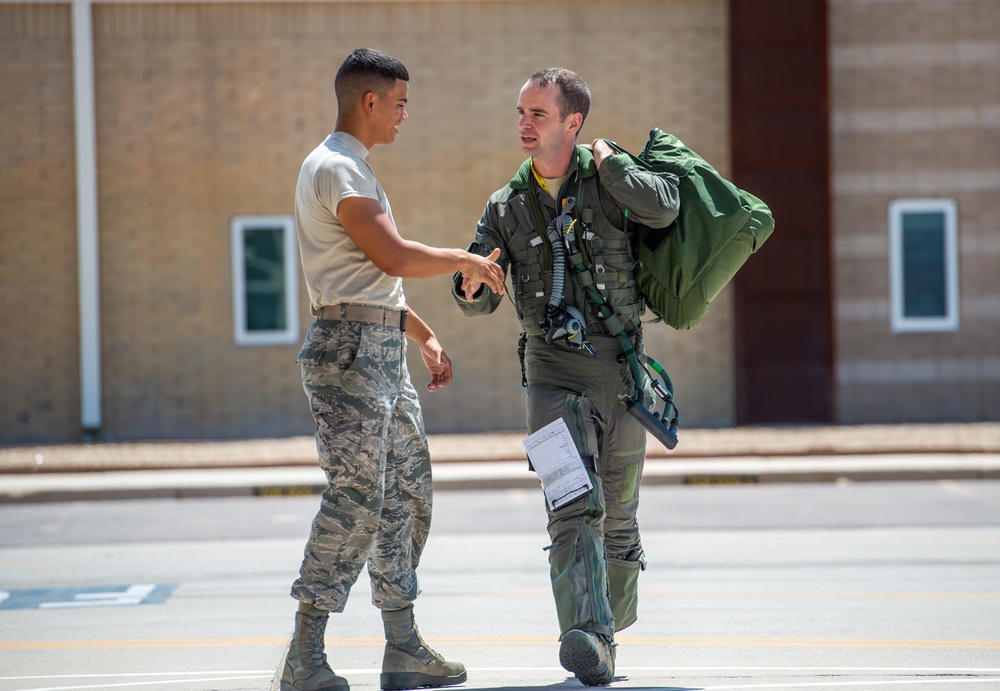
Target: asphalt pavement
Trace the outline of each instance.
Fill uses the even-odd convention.
[[[644,478],[643,543],[651,560],[643,584],[643,617],[635,627],[622,633],[616,689],[875,688],[903,684],[936,691],[963,684],[1000,685],[997,651],[997,489],[1000,476],[1000,422],[956,425],[847,426],[684,430],[673,455],[651,440]],[[273,689],[291,628],[288,591],[317,498],[290,496],[315,493],[325,485],[311,437],[279,439],[104,443],[0,447],[0,498],[11,543],[2,550],[6,595],[25,606],[6,612],[0,689],[182,688],[251,691]],[[520,431],[472,435],[431,435],[436,489],[457,490],[437,495],[434,532],[422,564],[421,629],[434,646],[470,666],[469,690],[582,689],[558,664],[553,605],[548,587],[543,509],[531,491],[484,491],[504,487],[538,487],[527,468]],[[357,691],[376,691],[383,641],[363,578],[328,643],[335,667]],[[272,500],[169,501],[178,497],[279,496]],[[871,483],[864,480],[959,480],[959,482]],[[686,485],[755,485],[687,491]],[[162,585],[163,599],[144,603]],[[126,501],[161,496],[163,501]]]
[[[671,454],[650,436],[643,484],[739,484],[777,482],[832,482],[885,480],[1000,479],[1000,422],[974,423],[836,426],[742,427],[681,430],[679,445]],[[130,441],[0,447],[0,503],[122,498],[293,495],[320,492],[326,482],[317,464],[313,437],[299,436],[285,438],[193,441]],[[536,486],[538,480],[527,468],[523,444],[524,430],[475,434],[428,435],[436,490]]]
[[[644,486],[639,515],[647,567],[640,580],[640,621],[615,636],[620,645],[614,690],[665,691],[778,689],[808,691],[905,688],[926,691],[1000,687],[1000,593],[1000,481],[772,484],[734,487]],[[171,499],[9,504],[1,507],[0,594],[0,691],[172,689],[176,691],[263,691],[270,689],[288,644],[296,602],[288,595],[319,498],[314,497]],[[421,595],[415,607],[422,634],[435,649],[469,667],[469,681],[455,691],[585,691],[558,663],[558,628],[549,580],[544,506],[537,488],[526,490],[443,491],[436,496],[434,522],[420,565]],[[333,668],[349,679],[352,691],[377,691],[384,640],[368,577],[358,579],[346,607],[327,628],[327,649]]]

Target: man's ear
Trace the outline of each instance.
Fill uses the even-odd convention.
[[[583,117],[581,113],[571,113],[566,119],[568,130],[575,136],[577,136],[582,127],[583,121]]]
[[[362,107],[365,113],[374,113],[374,108],[377,98],[374,92],[369,91],[364,94],[362,101]]]

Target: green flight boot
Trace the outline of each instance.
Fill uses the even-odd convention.
[[[566,633],[562,639],[559,652],[560,664],[568,671],[572,672],[581,683],[588,686],[597,686],[610,684],[614,679],[615,659],[614,644],[591,632],[575,629]]]
[[[467,679],[466,670],[461,663],[446,661],[423,641],[413,619],[413,606],[398,610],[383,610],[382,615],[387,643],[383,659],[380,687],[385,691],[454,685],[464,683]]]
[[[329,612],[314,608],[306,612],[297,612],[295,616],[295,628],[285,662],[280,684],[280,691],[351,691],[347,680],[334,674],[326,660],[324,638]]]

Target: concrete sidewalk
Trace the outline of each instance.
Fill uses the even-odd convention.
[[[682,430],[677,450],[672,455],[650,437],[643,483],[726,484],[764,482],[811,482],[907,479],[947,479],[1000,478],[1000,422],[959,424],[740,428]],[[134,442],[0,447],[0,503],[24,501],[56,501],[121,498],[300,494],[320,491],[326,483],[317,465],[312,436],[275,439],[190,442]],[[436,488],[537,487],[537,478],[527,470],[522,442],[524,431],[476,434],[429,436]]]

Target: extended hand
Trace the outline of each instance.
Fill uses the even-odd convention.
[[[503,295],[505,289],[503,269],[496,262],[500,255],[500,249],[496,247],[489,256],[484,258],[478,255],[470,254],[476,261],[471,263],[474,270],[463,270],[462,290],[467,299],[471,300],[485,282],[496,294]]]

